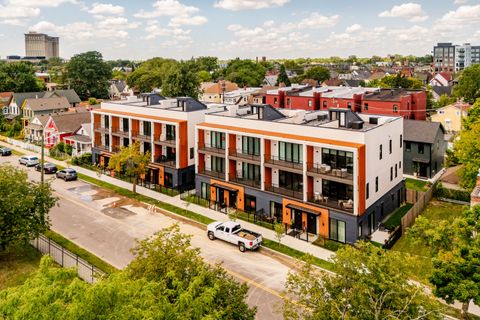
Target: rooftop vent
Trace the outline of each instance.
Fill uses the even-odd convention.
[[[369,123],[372,124],[377,125],[378,123],[378,118],[374,117],[370,117],[369,119]]]
[[[354,129],[359,130],[363,129],[363,121],[353,121],[349,124],[351,124],[351,128]]]

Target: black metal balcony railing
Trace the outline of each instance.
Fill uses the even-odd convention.
[[[155,163],[157,163],[161,164],[165,166],[174,167],[176,167],[176,159],[167,157],[168,156],[161,156],[156,158],[155,159]]]
[[[265,188],[265,190],[271,192],[280,194],[303,200],[303,190],[298,189],[294,190],[295,189],[289,189],[275,184],[271,184],[267,185],[266,183]]]
[[[225,172],[210,171],[210,170],[203,169],[199,169],[198,174],[206,175],[212,177],[223,179],[225,179]]]
[[[165,145],[175,146],[176,144],[176,137],[174,136],[169,135],[165,136],[159,135],[155,135],[154,138],[154,142],[159,143]]]
[[[94,144],[94,148],[105,151],[109,151],[110,149],[111,148],[107,145],[99,144]]]
[[[294,169],[303,170],[303,161],[286,158],[282,157],[272,156],[266,156],[265,158],[265,162],[272,165],[281,166],[286,168],[290,168]]]
[[[94,126],[94,131],[103,132],[107,132],[109,131],[109,127],[107,126],[102,126],[101,123],[95,123]]]
[[[201,151],[206,151],[222,155],[225,155],[225,147],[214,145],[209,144],[205,144],[203,145],[199,145],[198,149]]]
[[[230,156],[249,160],[256,161],[260,162],[260,155],[254,154],[250,154],[246,152],[244,153],[242,149],[238,149],[236,150],[229,150],[229,154]]]
[[[327,176],[339,178],[353,181],[353,174],[349,173],[347,168],[334,168],[330,165],[323,164],[317,163],[307,163],[307,171],[310,172],[319,174]]]
[[[112,128],[112,134],[120,136],[128,137],[129,136],[129,132],[128,130],[126,131],[122,130],[119,128]]]
[[[132,131],[132,138],[137,139],[149,141],[151,140],[151,135],[150,133],[146,133],[142,134],[140,132],[136,131]]]
[[[353,201],[349,200],[339,200],[329,199],[329,197],[319,196],[315,196],[313,197],[309,197],[307,202],[311,203],[331,208],[333,208],[345,211],[351,213],[353,213],[354,208],[355,204]]]
[[[258,180],[253,179],[249,179],[242,176],[244,174],[240,171],[235,174],[230,174],[229,176],[229,180],[232,182],[237,183],[248,186],[259,188],[261,187],[261,182],[258,178]]]

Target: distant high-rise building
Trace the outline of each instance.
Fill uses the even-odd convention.
[[[26,57],[44,57],[47,59],[53,57],[59,57],[59,37],[52,37],[45,34],[34,32],[30,32],[27,34],[25,34],[25,53]]]
[[[435,72],[440,72],[444,71],[451,72],[458,72],[471,65],[480,63],[480,46],[472,46],[469,42],[462,45],[454,45],[451,43],[438,43],[433,50],[433,67]]]

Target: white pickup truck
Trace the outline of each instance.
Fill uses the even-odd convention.
[[[247,249],[252,250],[259,248],[263,240],[261,235],[257,233],[248,230],[242,229],[240,224],[232,221],[224,222],[217,222],[210,223],[207,227],[207,235],[210,240],[214,240],[217,238],[233,244],[237,245],[241,252],[245,252]]]

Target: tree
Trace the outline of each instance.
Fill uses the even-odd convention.
[[[136,193],[136,186],[140,178],[146,174],[147,166],[151,159],[151,155],[149,151],[145,153],[140,153],[140,142],[136,141],[136,142],[132,144],[127,147],[122,147],[120,151],[112,156],[109,161],[107,169],[112,170],[118,173],[125,173],[126,175],[134,177],[132,188],[133,193]]]
[[[202,57],[198,57],[195,61],[196,66],[197,64],[198,71],[202,71],[213,72],[218,69],[218,57],[204,56]]]
[[[468,115],[467,118],[465,118],[463,122],[463,126],[465,130],[470,130],[472,125],[480,121],[480,99],[479,97],[476,101],[468,111]]]
[[[446,94],[442,94],[439,98],[437,102],[436,101],[436,106],[437,108],[441,108],[456,102],[456,98],[454,97],[450,97]]]
[[[423,87],[423,83],[419,79],[408,77],[404,77],[399,74],[393,75],[386,76],[381,79],[377,79],[369,82],[368,84],[370,87],[391,88],[417,89],[421,89]]]
[[[237,83],[239,87],[247,86],[254,87],[261,85],[265,77],[266,72],[266,68],[262,64],[254,62],[250,60],[242,60],[238,58],[237,59],[230,61],[225,71],[226,80]]]
[[[285,235],[285,229],[282,223],[280,222],[275,221],[274,227],[275,237],[279,244],[280,244],[282,239]]]
[[[471,66],[464,69],[461,74],[458,84],[454,88],[454,94],[459,98],[464,98],[465,102],[473,103],[478,98],[480,98],[480,64],[476,64]]]
[[[172,97],[187,96],[192,98],[197,99],[199,94],[199,89],[200,83],[197,75],[194,73],[186,62],[180,62],[176,68],[170,69],[166,76],[165,80],[162,86],[162,95]]]
[[[127,80],[127,84],[131,87],[135,87],[142,92],[150,92],[154,89],[161,88],[162,84],[165,79],[168,72],[173,68],[177,67],[177,62],[172,59],[167,59],[155,57],[144,62],[134,71],[128,75]]]
[[[4,165],[0,167],[0,252],[5,250],[8,246],[23,242],[27,242],[49,228],[48,212],[55,204],[57,199],[52,196],[52,191],[49,184],[41,184],[28,181],[27,172],[9,165]]]
[[[35,74],[35,70],[32,64],[28,62],[14,62],[12,63],[0,63],[0,92],[10,91],[19,93],[20,92],[32,92],[41,91],[43,88],[41,84],[37,81]]]
[[[104,98],[108,98],[108,82],[112,76],[112,71],[108,64],[103,61],[102,53],[95,51],[88,52],[76,55],[68,62],[65,68],[65,81],[71,88],[75,90],[81,99],[85,100],[91,97]]]
[[[278,86],[283,83],[287,87],[291,85],[291,83],[287,75],[286,70],[284,65],[281,65],[280,67],[280,71],[277,79],[276,86]]]
[[[425,218],[421,216],[417,218],[416,223],[408,230],[408,236],[431,247],[434,253],[433,266],[433,271],[429,280],[434,286],[433,294],[449,303],[453,303],[459,300],[462,304],[462,319],[468,319],[468,303],[473,300],[476,304],[480,304],[480,279],[478,275],[480,271],[480,206],[475,206],[463,212],[462,217],[456,219],[452,222],[446,222],[439,224],[433,224]]]
[[[284,319],[291,319],[392,319],[441,319],[438,304],[430,297],[425,294],[423,287],[411,283],[407,273],[405,257],[400,252],[386,251],[367,243],[359,243],[357,248],[346,246],[338,251],[333,259],[335,275],[314,268],[309,261],[301,267],[299,271],[289,274],[286,285],[288,295],[299,298],[294,302],[286,300],[284,306]]]
[[[304,75],[304,79],[312,79],[318,81],[318,83],[322,83],[326,80],[330,79],[330,72],[327,68],[319,66],[318,66],[310,68],[306,71]]]
[[[212,81],[212,76],[208,71],[202,70],[198,72],[197,75],[200,83],[203,82],[207,82]]]
[[[112,79],[119,80],[126,80],[127,78],[127,77],[126,73],[123,72],[119,70],[116,70],[112,71]]]

